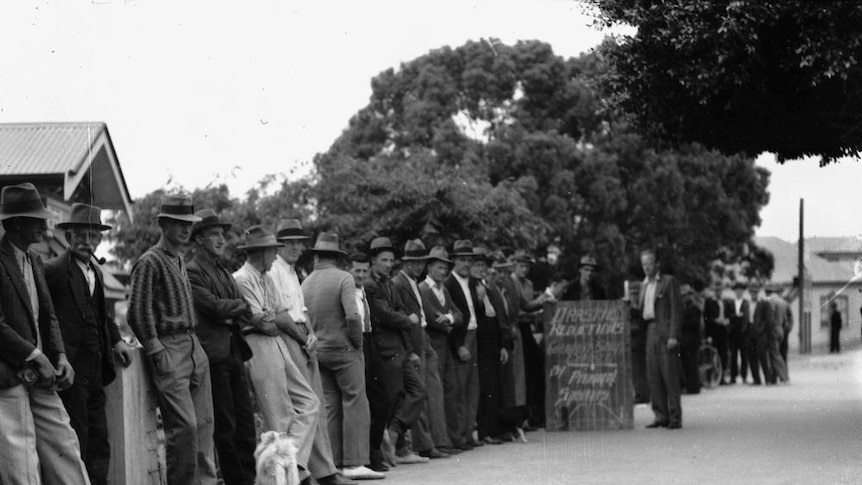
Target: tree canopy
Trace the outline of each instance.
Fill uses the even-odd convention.
[[[599,21],[605,25],[626,24],[637,28],[636,34],[606,41],[600,49],[611,66],[608,81],[615,105],[631,115],[639,131],[673,143],[696,142],[729,154],[742,152],[755,156],[762,152],[774,152],[780,161],[810,156],[821,156],[821,165],[846,155],[858,156],[862,147],[862,10],[862,3],[843,1],[741,0],[590,0],[597,7]]]
[[[574,270],[581,255],[590,254],[599,260],[603,282],[614,297],[622,292],[622,279],[639,275],[639,250],[656,246],[677,275],[706,280],[713,260],[736,260],[748,253],[761,208],[767,203],[769,173],[742,155],[726,156],[696,144],[658,145],[633,131],[626,118],[607,108],[601,80],[608,67],[594,54],[568,60],[554,54],[549,45],[535,40],[506,45],[494,40],[481,40],[456,48],[444,47],[374,77],[369,104],[356,113],[331,148],[315,157],[313,175],[303,180],[283,183],[278,192],[253,191],[247,201],[234,200],[224,207],[240,221],[274,224],[279,217],[299,216],[313,231],[334,230],[350,249],[364,249],[374,236],[388,236],[399,247],[408,239],[421,237],[428,246],[466,238],[493,248],[541,250],[551,243],[563,248],[563,266]],[[223,193],[210,194],[209,204],[219,204]]]

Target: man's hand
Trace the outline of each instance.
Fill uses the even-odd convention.
[[[412,324],[419,324],[420,321],[418,316],[414,313],[409,315],[409,318]]]
[[[316,336],[313,332],[309,331],[308,336],[307,334],[306,342],[305,346],[308,352],[313,352],[317,346],[318,340]]]
[[[469,350],[466,346],[460,346],[457,350],[459,359],[463,362],[468,362],[471,358],[471,354]]]
[[[113,351],[115,358],[118,363],[124,367],[128,367],[131,363],[132,359],[132,350],[125,341],[121,340],[115,344]]]
[[[416,369],[419,369],[421,364],[421,360],[419,356],[414,352],[412,352],[408,355],[408,359]]]
[[[71,387],[74,381],[74,377],[75,373],[65,354],[61,353],[58,358],[57,365],[57,372],[56,374],[57,378],[56,382],[58,390],[62,391]]]
[[[443,325],[451,325],[451,324],[450,320],[446,314],[442,314],[438,315],[436,319],[435,318],[436,323]]]
[[[57,371],[50,362],[46,355],[40,352],[31,362],[35,365],[35,368],[39,375],[39,386],[51,387],[54,383],[57,375]]]
[[[502,350],[501,348],[500,358],[500,362],[501,364],[505,364],[508,362],[509,358],[508,352],[504,347]]]
[[[669,338],[667,342],[667,348],[668,350],[672,350],[676,348],[679,344],[678,340],[675,338]]]

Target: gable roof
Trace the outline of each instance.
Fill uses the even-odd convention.
[[[771,281],[778,284],[790,284],[798,274],[798,244],[788,242],[776,237],[755,237],[755,243],[759,246],[768,250],[772,253],[775,265]],[[817,255],[815,250],[808,244],[811,239],[806,239],[806,254],[804,258],[807,273],[813,283],[824,283],[845,284],[854,276],[853,263],[845,261],[829,261]],[[842,238],[820,238],[824,239],[844,239]]]
[[[99,190],[93,190],[93,203],[109,210],[123,210],[131,217],[131,198],[106,125],[102,122],[48,122],[44,123],[0,123],[0,177],[10,181],[21,181],[36,179],[58,183],[64,201],[70,201],[75,191],[89,173],[89,183]]]

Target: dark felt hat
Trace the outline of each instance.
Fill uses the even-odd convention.
[[[464,257],[468,257],[472,258],[474,256],[473,251],[473,246],[471,240],[456,240],[453,245],[453,250],[451,254],[451,258]]]
[[[402,259],[404,261],[422,261],[428,259],[428,252],[425,247],[423,242],[419,239],[413,239],[415,240],[410,240],[405,243],[404,253]]]
[[[477,246],[473,248],[473,254],[474,260],[479,260],[483,261],[489,265],[493,263],[493,258],[492,254],[488,250],[488,249],[483,246]]]
[[[372,256],[384,251],[390,251],[395,253],[395,248],[392,244],[389,238],[385,237],[377,237],[371,241],[369,249],[369,254]]]
[[[56,224],[59,229],[66,229],[74,227],[81,227],[96,228],[101,231],[110,230],[111,226],[103,224],[101,220],[101,214],[102,208],[82,203],[74,203],[71,208],[71,214],[67,221]]]
[[[279,241],[286,240],[302,240],[309,239],[309,237],[303,233],[300,221],[296,219],[281,219],[277,225],[276,236]]]
[[[333,233],[321,232],[318,236],[314,246],[311,250],[312,252],[321,253],[331,253],[335,254],[346,255],[347,253],[340,249],[338,235]]]
[[[166,218],[193,223],[197,222],[201,219],[195,215],[195,211],[191,196],[184,194],[173,194],[162,196],[160,211],[156,218]]]
[[[211,209],[204,209],[197,212],[195,215],[200,218],[200,221],[194,223],[192,230],[192,238],[201,231],[209,227],[221,227],[227,232],[232,226],[232,224],[221,221],[215,211]]]
[[[52,213],[46,208],[42,201],[40,194],[33,184],[28,182],[4,187],[0,193],[0,220],[4,220],[16,217],[27,217],[41,219],[47,219],[52,217]]]
[[[280,243],[276,240],[275,236],[270,230],[263,226],[259,225],[255,225],[246,230],[245,234],[246,244],[238,246],[238,249],[247,250],[252,250],[283,247],[284,245]]]

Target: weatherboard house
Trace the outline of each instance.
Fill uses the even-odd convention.
[[[800,320],[798,296],[790,302],[794,317],[794,327],[788,341],[791,351],[810,350],[816,354],[828,351],[830,327],[830,302],[835,303],[842,317],[843,327],[841,337],[843,344],[859,342],[862,331],[862,278],[856,276],[858,269],[857,259],[862,257],[862,240],[855,237],[814,237],[805,239],[804,252],[805,273],[804,314]],[[771,281],[784,289],[786,293],[795,295],[796,291],[791,291],[798,276],[798,245],[775,237],[757,237],[754,242],[772,253],[775,265]]]

